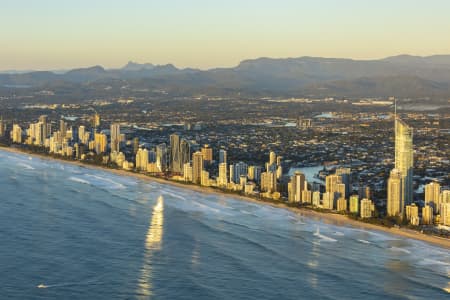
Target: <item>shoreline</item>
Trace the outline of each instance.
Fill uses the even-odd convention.
[[[49,161],[56,161],[82,167],[89,168],[95,170],[103,170],[119,176],[129,176],[140,180],[160,183],[205,194],[229,197],[235,199],[274,207],[288,210],[294,213],[314,219],[327,224],[331,224],[339,226],[349,226],[355,228],[379,231],[404,238],[408,238],[428,243],[445,248],[450,249],[450,239],[443,238],[436,236],[424,234],[413,230],[402,228],[389,228],[374,224],[367,223],[351,219],[344,215],[329,212],[320,212],[305,208],[297,207],[290,207],[282,203],[271,202],[260,200],[247,196],[230,193],[226,193],[214,188],[182,183],[172,180],[168,180],[161,178],[146,175],[141,173],[137,173],[119,169],[115,169],[84,163],[80,161],[66,160],[43,155],[36,153],[24,151],[24,149],[8,147],[0,147],[0,151],[30,156]]]

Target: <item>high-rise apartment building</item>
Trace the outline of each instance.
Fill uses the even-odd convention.
[[[337,168],[335,174],[339,176],[341,176],[341,180],[342,184],[345,184],[345,196],[343,195],[340,196],[343,197],[347,197],[351,192],[351,183],[352,185],[351,178],[351,169],[349,168],[339,167],[341,168]]]
[[[368,199],[362,199],[360,203],[360,217],[363,218],[369,218],[373,216],[374,209],[374,205],[372,201]]]
[[[136,169],[144,171],[147,171],[148,169],[149,158],[148,151],[147,149],[142,149],[140,148],[137,153],[135,159]]]
[[[305,190],[305,183],[306,183],[305,179],[305,175],[302,173],[297,171],[291,178],[290,185],[290,191],[288,191],[288,198],[289,202],[302,202],[302,191]]]
[[[358,195],[351,195],[349,199],[349,211],[352,213],[359,213],[359,199]]]
[[[403,183],[403,178],[399,169],[393,168],[395,169],[391,170],[387,185],[387,216],[403,216],[404,212],[404,204],[402,194],[404,190],[402,187]]]
[[[437,182],[432,182],[426,185],[425,186],[425,204],[433,207],[435,212],[439,213],[440,200],[441,188],[440,184]]]
[[[262,170],[262,167],[260,166],[249,166],[248,169],[248,179],[256,182],[260,182]]]
[[[11,132],[11,136],[13,143],[22,143],[22,129],[18,124],[14,124]]]
[[[441,203],[440,208],[440,223],[445,226],[450,226],[450,203]]]
[[[337,201],[337,211],[347,211],[347,199],[343,198],[339,198]]]
[[[220,149],[219,152],[219,164],[222,163],[227,163],[227,151],[223,149]]]
[[[230,171],[232,170],[232,174],[230,173],[230,181],[236,183],[240,183],[240,177],[243,176],[247,176],[248,172],[248,166],[246,163],[242,162],[237,162],[239,163],[235,163],[231,169],[230,167]]]
[[[334,200],[336,200],[341,197],[345,197],[345,186],[342,182],[342,177],[339,175],[334,174],[326,176],[326,192],[332,193]]]
[[[193,174],[193,183],[200,184],[202,179],[203,163],[203,156],[201,152],[199,151],[198,151],[193,154],[192,162]]]
[[[120,143],[121,139],[120,135],[120,124],[113,123],[115,124],[111,124],[110,129],[111,147],[111,151],[115,151],[119,152],[120,150]]]
[[[192,182],[193,180],[193,169],[190,163],[190,162],[184,164],[183,173],[183,177],[185,182]]]
[[[226,187],[228,183],[227,176],[227,164],[224,162],[220,163],[219,164],[219,173],[217,181],[218,186],[221,187]]]
[[[208,163],[210,163],[213,159],[213,153],[212,148],[210,148],[208,144],[205,144],[203,148],[202,146],[201,152],[203,156],[204,161]]]
[[[180,158],[181,162],[180,163],[180,169],[183,170],[183,168],[184,164],[190,162],[191,158],[191,148],[190,144],[187,140],[183,139],[181,139],[180,146]]]
[[[180,173],[181,171],[181,162],[180,143],[180,139],[179,135],[175,134],[171,134],[170,137],[170,163],[169,161],[170,166],[170,170],[175,173]]]
[[[6,131],[6,124],[3,120],[3,118],[0,118],[0,137],[3,137],[5,135]]]
[[[401,212],[403,212],[405,205],[412,203],[413,199],[413,132],[412,128],[408,126],[405,122],[398,117],[396,117],[395,122],[395,168],[399,170],[401,175],[402,181],[402,185],[401,202]]]
[[[107,137],[105,134],[101,133],[96,133],[94,138],[95,146],[95,151],[97,154],[104,153],[106,152],[107,148]]]
[[[165,172],[167,168],[167,147],[165,143],[161,143],[156,146],[156,166],[160,173],[161,172]]]
[[[427,225],[432,225],[433,223],[433,209],[431,206],[427,205],[425,205],[422,209],[422,224]]]

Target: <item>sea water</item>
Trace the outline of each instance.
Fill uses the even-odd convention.
[[[104,171],[0,151],[0,299],[359,299],[450,299],[450,254],[448,250],[425,243],[380,232],[336,225],[267,205],[236,200],[231,196],[206,194],[167,185],[117,175]]]

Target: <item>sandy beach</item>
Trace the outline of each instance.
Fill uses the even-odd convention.
[[[450,249],[450,239],[423,234],[417,231],[403,228],[390,228],[362,222],[348,218],[347,216],[334,213],[325,213],[303,208],[288,207],[283,203],[277,203],[261,201],[254,198],[235,194],[225,193],[213,188],[187,184],[161,178],[148,176],[144,174],[87,164],[80,161],[70,161],[32,153],[16,148],[4,147],[0,147],[0,151],[4,151],[14,153],[36,157],[45,160],[56,160],[60,162],[83,167],[93,169],[107,171],[114,174],[122,176],[130,176],[142,180],[156,182],[194,191],[201,193],[213,194],[255,203],[262,205],[268,205],[282,209],[287,209],[297,214],[319,220],[325,223],[343,226],[350,226],[356,228],[379,231],[405,238],[409,238],[433,244],[445,248]]]

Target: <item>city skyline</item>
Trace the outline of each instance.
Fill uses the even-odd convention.
[[[413,151],[413,128],[397,115],[396,102],[394,98],[394,112],[391,116],[394,122],[394,167],[391,171],[384,190],[385,195],[373,198],[369,186],[364,182],[359,181],[356,186],[352,184],[353,173],[350,165],[335,164],[334,174],[322,169],[327,172],[324,182],[307,182],[305,175],[297,170],[291,175],[283,171],[283,157],[271,150],[265,160],[254,164],[234,159],[227,165],[227,152],[224,148],[214,149],[205,143],[201,144],[187,140],[178,133],[173,133],[165,138],[166,142],[148,150],[144,143],[141,148],[138,136],[133,136],[128,144],[125,134],[121,134],[120,123],[111,123],[109,132],[94,127],[87,133],[83,124],[77,128],[69,126],[62,118],[59,122],[59,131],[53,131],[47,115],[40,115],[38,123],[30,123],[28,129],[23,130],[14,123],[10,135],[12,143],[38,146],[53,154],[81,161],[93,160],[109,167],[114,166],[127,171],[135,171],[180,182],[195,184],[206,188],[213,187],[251,197],[287,203],[301,207],[306,205],[314,209],[324,209],[357,216],[362,220],[375,217],[381,222],[393,222],[399,224],[406,221],[413,226],[426,226],[434,224],[434,213],[442,213],[436,218],[441,225],[450,225],[450,218],[445,207],[450,204],[449,191],[442,188],[436,180],[424,185],[425,193],[421,201],[426,201],[420,214],[417,198],[414,191],[413,170],[414,166]],[[91,118],[93,125],[100,125],[100,116],[96,113]],[[297,121],[297,130],[304,130],[304,122]],[[128,151],[126,144],[132,145],[133,151]],[[185,130],[189,131],[191,127],[185,125]],[[87,139],[80,143],[79,137]],[[3,121],[0,121],[0,127],[4,128]],[[309,121],[308,129],[313,124]],[[21,138],[26,132],[26,139]],[[320,165],[326,166],[323,160]],[[191,150],[195,151],[190,157]],[[92,133],[93,139],[89,137]]]
[[[66,69],[99,65],[109,68],[120,68],[128,61],[149,62],[157,64],[172,63],[181,68],[190,67],[204,69],[236,66],[241,60],[262,57],[272,57],[276,58],[310,56],[364,59],[375,59],[402,54],[408,54],[424,56],[450,53],[450,41],[446,30],[450,25],[446,12],[450,10],[450,3],[443,1],[379,1],[375,4],[359,1],[332,1],[304,2],[285,0],[281,1],[229,1],[225,2],[209,1],[166,1],[162,3],[147,1],[120,2],[116,1],[58,1],[47,0],[38,2],[30,1],[5,1],[0,12],[0,26],[8,29],[3,36],[0,46],[0,70],[35,70]]]

